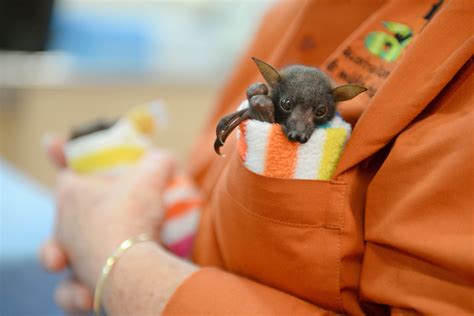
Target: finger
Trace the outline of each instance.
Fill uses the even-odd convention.
[[[56,289],[54,296],[55,301],[57,305],[65,311],[69,313],[84,312],[92,310],[93,306],[93,299],[92,294],[85,286],[78,282],[70,278],[64,280],[60,283]]]
[[[58,272],[66,268],[68,264],[66,254],[56,241],[52,239],[44,243],[40,250],[39,257],[40,262],[45,269],[52,272]]]
[[[176,168],[176,160],[170,152],[155,149],[150,151],[140,162],[137,167],[136,180],[141,186],[145,185],[145,187],[149,186],[156,192],[161,192],[171,177],[171,176],[175,174]]]
[[[59,136],[52,134],[47,133],[43,136],[42,143],[44,147],[49,158],[57,168],[62,168],[66,167],[66,161],[64,153],[64,147],[66,140]]]
[[[163,215],[163,193],[167,184],[170,183],[172,175],[174,175],[176,165],[174,159],[169,155],[161,151],[156,150],[147,155],[139,164],[135,170],[131,184],[133,188],[131,194],[130,200],[136,204],[131,209],[143,216],[149,217],[149,222],[158,223]]]

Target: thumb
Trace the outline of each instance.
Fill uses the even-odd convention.
[[[135,209],[147,216],[150,220],[157,220],[157,224],[163,217],[163,193],[172,176],[174,175],[176,167],[175,159],[169,153],[158,150],[152,150],[140,161],[133,173],[133,177],[131,183],[133,200],[136,206]]]
[[[148,188],[154,191],[154,193],[162,193],[171,178],[175,174],[177,167],[176,159],[171,153],[163,150],[153,149],[144,156],[138,165],[136,175],[135,181],[137,181],[140,187]]]
[[[66,141],[63,137],[53,134],[48,133],[42,136],[42,144],[46,152],[48,157],[56,167],[61,169],[66,167],[66,161],[64,153],[64,146]]]

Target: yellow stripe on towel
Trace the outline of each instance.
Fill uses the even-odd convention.
[[[347,131],[343,128],[326,128],[326,136],[322,158],[319,170],[318,169],[316,179],[329,180],[332,176],[335,170],[346,140],[347,135]]]
[[[145,149],[146,148],[128,145],[121,145],[110,148],[107,148],[102,150],[88,153],[74,158],[69,161],[69,166],[77,172],[84,173],[102,171],[114,167],[135,162],[145,153]]]

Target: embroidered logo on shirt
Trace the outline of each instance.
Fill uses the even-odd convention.
[[[443,0],[434,3],[430,1],[417,1],[400,13],[396,4],[386,7],[378,13],[378,18],[358,31],[351,42],[341,48],[330,57],[323,67],[336,81],[363,85],[368,88],[368,96],[372,97],[394,69],[406,49],[414,39],[428,23],[439,9]]]
[[[408,26],[401,23],[385,21],[382,23],[388,32],[370,32],[366,37],[364,43],[369,52],[376,56],[381,58],[386,61],[391,62],[399,58],[404,48],[411,42],[413,35],[412,29]]]

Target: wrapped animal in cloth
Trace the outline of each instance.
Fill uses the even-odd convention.
[[[114,122],[97,122],[75,129],[65,147],[65,156],[68,167],[78,173],[116,173],[136,163],[153,145],[152,137],[164,116],[163,108],[160,103],[154,102],[132,108],[126,115]],[[178,173],[167,185],[163,195],[164,219],[160,234],[161,241],[165,247],[178,256],[186,258],[190,256],[196,229],[199,222],[201,199],[197,189],[190,178],[183,173]]]
[[[240,124],[237,131],[239,155],[246,168],[254,172],[265,176],[283,178],[321,180],[329,180],[333,175],[345,145],[351,134],[351,125],[343,120],[337,113],[332,119],[315,129],[307,142],[303,143],[289,141],[283,132],[279,124],[264,122],[257,120],[248,120]],[[249,102],[245,101],[241,104],[242,109],[247,106]]]
[[[330,79],[317,68],[300,65],[288,66],[280,71],[263,61],[253,58],[266,83],[255,83],[246,90],[247,100],[240,105],[236,112],[224,116],[217,125],[214,149],[218,155],[226,139],[234,129],[238,127],[239,135],[239,151],[241,159],[246,167],[252,171],[266,176],[283,178],[327,180],[332,177],[346,142],[351,134],[351,126],[343,120],[336,110],[336,103],[349,100],[368,89],[356,84],[341,85],[334,88]]]

